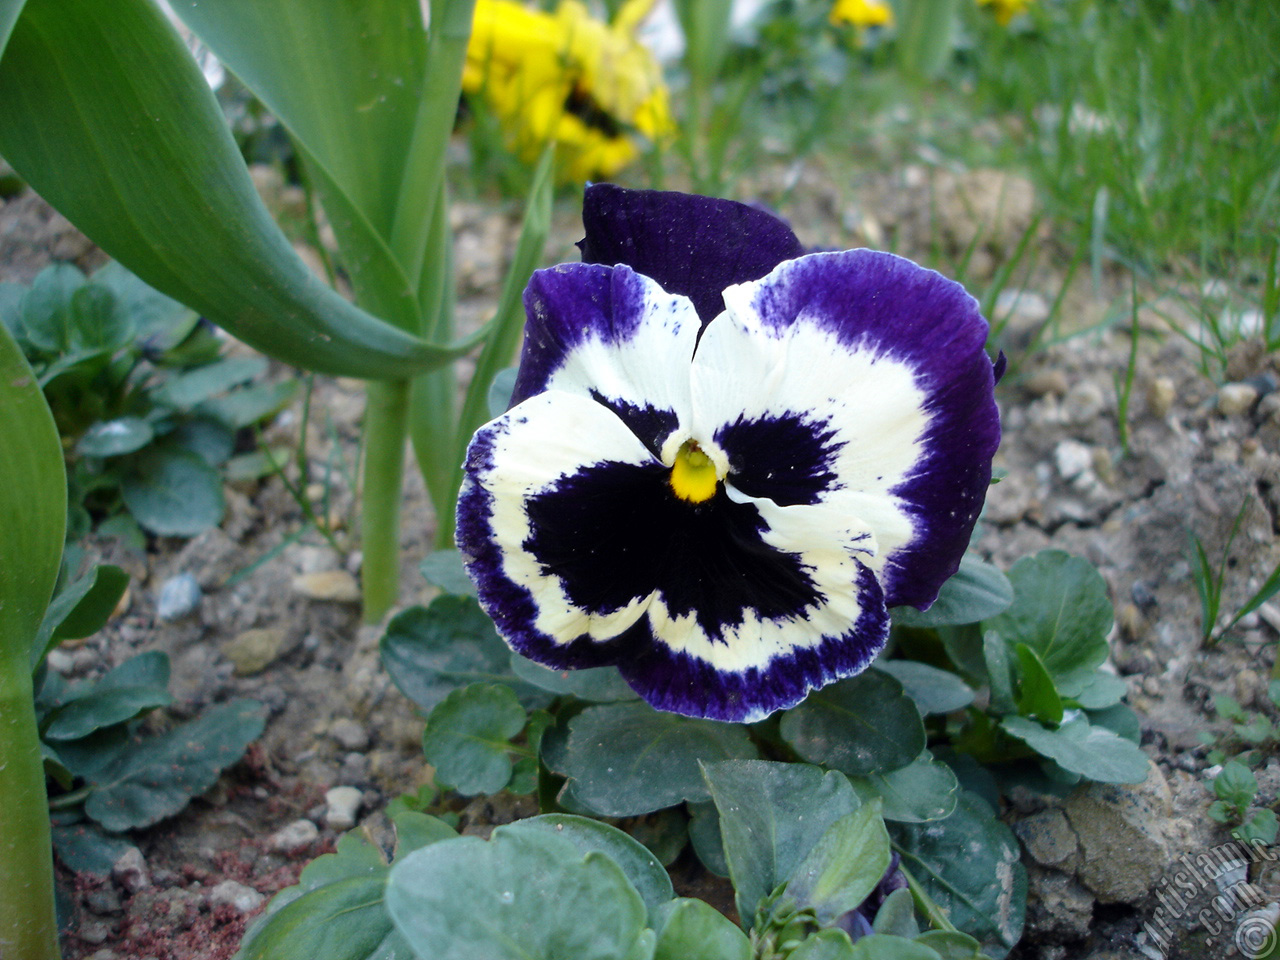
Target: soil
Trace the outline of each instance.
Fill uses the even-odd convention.
[[[1163,837],[1166,864],[1229,839],[1210,818],[1202,731],[1225,729],[1207,706],[1217,692],[1272,715],[1266,693],[1280,621],[1280,610],[1265,605],[1214,646],[1205,644],[1188,552],[1194,536],[1214,562],[1227,554],[1223,611],[1232,612],[1259,588],[1280,560],[1276,521],[1280,502],[1280,369],[1255,341],[1244,340],[1230,355],[1223,386],[1206,377],[1200,350],[1171,326],[1193,331],[1194,320],[1175,299],[1149,300],[1136,315],[1141,334],[1131,386],[1125,386],[1130,347],[1128,278],[1074,279],[1064,294],[1059,343],[1037,346],[1046,311],[1063,284],[1065,258],[1043,226],[1034,241],[1036,265],[1002,296],[1001,339],[1012,369],[999,389],[1005,434],[977,550],[1001,566],[1046,547],[1060,547],[1093,561],[1110,586],[1117,613],[1112,660],[1142,721],[1142,739],[1165,798],[1144,828]],[[157,539],[140,555],[106,542],[95,546],[102,559],[125,566],[133,578],[125,609],[98,636],[56,652],[52,666],[72,677],[93,676],[143,650],[162,650],[172,658],[174,703],[167,720],[179,720],[233,697],[255,697],[271,712],[266,732],[241,763],[180,815],[132,836],[146,869],[102,879],[62,872],[73,910],[64,945],[68,960],[227,958],[233,954],[246,922],[313,857],[331,848],[340,832],[328,821],[324,792],[341,784],[361,791],[360,820],[378,832],[386,802],[429,781],[420,748],[422,722],[378,665],[379,625],[363,625],[349,592],[361,565],[352,529],[362,390],[354,381],[317,379],[307,440],[313,498],[324,505],[342,552],[304,528],[303,510],[278,479],[227,486],[228,513],[221,527],[188,541]],[[804,242],[820,246],[886,246],[929,263],[941,246],[955,255],[972,248],[968,281],[976,288],[1004,263],[1032,222],[1033,190],[1024,180],[1000,172],[910,168],[891,175],[857,176],[811,164],[761,177],[759,196],[789,195],[784,210]],[[1014,957],[1045,959],[1156,956],[1141,929],[1158,908],[1156,876],[1126,901],[1104,902],[1081,871],[1056,868],[1027,855],[1033,894],[1027,934]],[[509,203],[458,203],[454,209],[462,325],[477,324],[493,306],[519,217]],[[28,281],[48,261],[62,258],[92,269],[102,254],[29,191],[0,204],[0,280]],[[434,521],[419,479],[411,471],[404,497],[402,605],[424,602],[433,594],[415,569],[430,545]],[[531,812],[527,802],[502,796],[457,806],[463,831],[478,832]],[[164,620],[156,608],[162,585],[181,574],[193,575],[202,592],[194,611]],[[560,207],[546,262],[576,259],[577,210]],[[1168,956],[1221,956],[1185,921]],[[267,443],[296,442],[302,425],[297,405],[269,426]],[[1011,824],[1045,813],[1047,800],[1023,796],[1005,811]],[[1273,760],[1259,772],[1261,804],[1276,801],[1280,764]],[[270,649],[266,666],[232,662],[238,646],[265,641]],[[729,902],[682,861],[676,873],[718,904]],[[293,844],[277,832],[301,819],[315,824],[314,838]]]

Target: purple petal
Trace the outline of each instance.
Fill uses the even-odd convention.
[[[781,262],[803,255],[804,249],[785,222],[759,209],[731,201],[667,191],[629,190],[607,183],[589,185],[584,196],[583,219],[586,235],[579,244],[584,263],[623,264],[657,281],[665,291],[689,297],[704,325],[724,309],[722,291],[728,286],[762,278]]]

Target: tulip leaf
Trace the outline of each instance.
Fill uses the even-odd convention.
[[[980,797],[968,791],[960,791],[954,813],[943,820],[918,825],[892,824],[889,829],[904,869],[911,873],[957,928],[977,938],[992,957],[1003,958],[1021,936],[1026,907],[1027,881],[1017,840]]]
[[[911,763],[925,747],[925,731],[919,712],[898,681],[884,672],[872,668],[857,676],[840,681],[812,693],[805,701],[783,715],[780,728],[782,737],[806,760],[858,776],[891,771]]]
[[[723,852],[736,891],[739,914],[745,925],[753,922],[759,902],[787,879],[832,824],[861,806],[846,777],[808,765],[754,760],[735,760],[705,764],[703,772],[718,813]]]
[[[386,904],[397,929],[419,957],[447,957],[451,960],[617,960],[639,955],[645,939],[654,936],[645,929],[646,906],[619,866],[606,856],[593,850],[584,856],[573,842],[547,831],[497,828],[488,842],[470,836],[430,845],[407,856],[393,866],[386,892]]]
[[[0,152],[29,183],[104,249],[154,288],[204,314],[256,348],[292,364],[322,372],[377,378],[404,377],[444,364],[467,349],[466,343],[448,348],[431,346],[354,307],[314,276],[279,230],[258,197],[216,101],[181,40],[156,6],[144,0],[118,0],[107,9],[92,0],[27,0],[0,63]]]
[[[704,801],[710,797],[698,763],[753,758],[757,755],[744,726],[691,718],[657,711],[642,701],[590,706],[571,720],[560,771],[572,780],[573,797],[601,816],[627,816],[647,813],[686,801]]]

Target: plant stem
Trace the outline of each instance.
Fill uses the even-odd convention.
[[[0,674],[0,809],[3,813],[4,828],[0,833],[0,931],[0,955],[7,960],[56,960],[60,957],[53,897],[54,884],[50,827],[41,751],[34,709],[29,670],[17,669]]]
[[[365,463],[362,497],[362,580],[364,617],[367,622],[376,622],[389,610],[398,595],[399,577],[399,520],[409,403],[409,383],[405,381],[373,381],[368,384],[365,420]]]

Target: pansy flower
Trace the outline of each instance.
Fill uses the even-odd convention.
[[[959,563],[984,500],[999,434],[992,365],[984,350],[988,325],[961,286],[898,256],[866,250],[805,254],[786,224],[752,207],[708,198],[595,185],[586,194],[584,262],[537,271],[527,287],[525,341],[511,409],[480,429],[469,446],[456,537],[483,606],[513,650],[557,670],[614,665],[638,694],[658,709],[719,720],[754,721],[799,702],[810,690],[865,669],[885,644],[892,605],[928,606]]]

